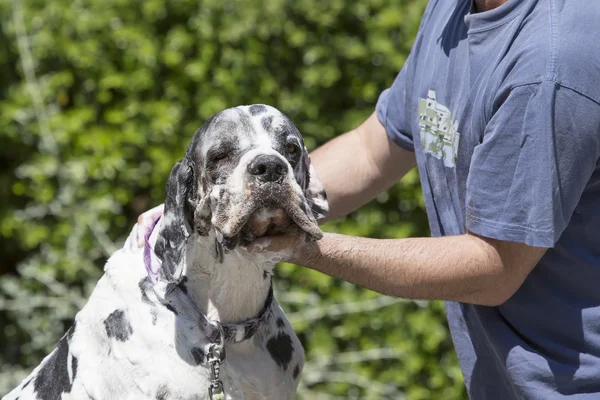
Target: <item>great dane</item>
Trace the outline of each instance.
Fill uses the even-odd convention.
[[[61,339],[56,349],[14,390],[3,399],[92,399],[96,400],[113,399],[290,399],[294,397],[304,360],[304,350],[273,295],[271,276],[278,257],[249,254],[245,247],[258,237],[283,233],[301,235],[307,240],[318,240],[322,234],[316,221],[327,213],[325,194],[313,171],[300,133],[287,117],[276,109],[265,105],[251,105],[228,109],[209,119],[194,135],[184,157],[173,168],[167,182],[163,216],[145,232],[143,249],[135,251],[125,247],[111,256],[100,279],[87,304],[77,315],[74,324]]]

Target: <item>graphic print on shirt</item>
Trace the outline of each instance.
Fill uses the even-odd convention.
[[[452,120],[452,116],[450,110],[445,106],[437,102],[435,91],[429,90],[427,99],[420,98],[418,107],[419,117],[419,125],[422,148],[426,153],[430,154],[436,158],[443,160],[446,167],[454,167],[456,162],[458,146],[460,135],[458,131],[458,120]]]

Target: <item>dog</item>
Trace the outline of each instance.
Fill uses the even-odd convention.
[[[143,250],[130,251],[126,246],[111,256],[105,266],[105,271],[85,306],[76,316],[74,324],[60,340],[56,349],[15,389],[4,400],[107,399],[290,399],[294,397],[304,362],[304,349],[273,295],[271,278],[277,257],[251,254],[245,249],[254,239],[267,235],[286,234],[302,235],[305,240],[318,240],[322,235],[317,221],[328,213],[325,193],[312,168],[300,132],[285,115],[273,107],[258,104],[227,109],[208,119],[194,135],[184,157],[173,168],[167,181],[163,215],[145,233]]]

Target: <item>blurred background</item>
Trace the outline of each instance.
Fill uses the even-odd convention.
[[[223,109],[240,104],[265,103],[279,108],[297,124],[311,149],[360,124],[373,110],[380,92],[391,84],[408,55],[427,1],[423,0],[293,0],[244,1],[198,0],[9,0],[0,2],[0,343],[0,396],[6,393],[51,351],[93,289],[108,256],[123,244],[139,213],[163,201],[165,183],[172,165],[181,157],[195,130],[210,116]],[[276,295],[306,348],[307,360],[298,395],[299,399],[465,399],[466,395],[445,320],[443,303],[408,301],[383,296],[305,269],[282,264],[276,272]],[[429,235],[417,174],[413,171],[408,177],[355,214],[326,225],[324,230],[371,237],[392,238]]]

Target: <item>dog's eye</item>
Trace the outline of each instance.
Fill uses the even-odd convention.
[[[209,158],[212,163],[224,160],[228,158],[230,153],[223,151],[220,152],[216,152],[211,154]]]
[[[294,154],[297,150],[297,146],[293,143],[288,143],[286,146],[286,152],[289,154]]]

